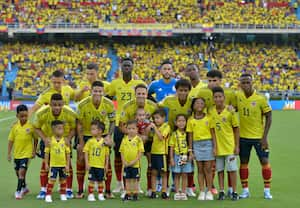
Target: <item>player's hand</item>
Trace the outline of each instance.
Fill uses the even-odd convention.
[[[66,166],[65,169],[66,175],[69,175],[70,168],[68,167],[70,166]]]
[[[83,92],[91,90],[90,89],[90,87],[88,86],[84,86],[82,89]]]
[[[50,138],[46,138],[44,141],[46,147],[50,145],[50,140],[51,142]]]
[[[270,149],[269,148],[268,142],[266,138],[263,138],[261,141],[261,146],[264,151],[268,150],[267,151]]]
[[[239,146],[236,146],[234,150],[234,154],[237,155],[239,155],[240,150]]]
[[[233,112],[234,112],[237,110],[233,107],[235,106],[229,105],[228,104],[227,110]]]
[[[9,162],[13,159],[12,158],[11,154],[8,154],[7,157],[8,162]]]
[[[109,172],[108,171],[108,165],[105,165],[104,170],[105,173]]]
[[[90,169],[90,167],[87,163],[85,167],[86,171],[89,171]]]
[[[170,164],[172,167],[176,165],[175,164],[174,159],[171,159],[170,162]]]
[[[194,156],[193,152],[189,152],[189,156],[188,160],[191,161],[193,161],[194,157]]]
[[[33,150],[31,158],[34,159],[36,155],[36,152],[34,151]]]
[[[85,145],[80,143],[78,144],[77,145],[77,151],[82,152],[83,150],[83,146]]]

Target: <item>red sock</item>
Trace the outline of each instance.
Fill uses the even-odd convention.
[[[229,172],[227,172],[227,177],[228,187],[232,187],[231,179],[229,175]]]
[[[48,171],[45,170],[45,164],[43,160],[42,165],[40,171],[40,185],[41,187],[45,187],[47,186],[48,178]]]
[[[66,194],[66,180],[60,180],[60,194]]]
[[[121,181],[122,179],[122,163],[121,158],[120,156],[116,156],[114,162],[115,171],[116,175],[117,181]]]
[[[187,186],[188,188],[192,188],[194,185],[194,172],[190,173],[188,173],[188,182]]]
[[[248,164],[241,164],[240,167],[240,178],[242,185],[243,188],[247,188],[248,186],[248,177],[249,175]]]
[[[103,193],[103,182],[99,182],[98,185],[98,192],[99,194]]]
[[[66,180],[66,186],[68,189],[72,189],[73,176],[73,172],[72,165],[70,165],[70,169]]]
[[[88,187],[88,193],[91,194],[93,193],[94,187],[94,182],[89,182]]]
[[[78,192],[82,193],[83,192],[84,178],[85,172],[85,168],[84,164],[80,163],[77,162],[77,172],[76,170],[77,176],[78,188]]]
[[[151,180],[151,167],[148,167],[147,170],[147,190],[151,190],[152,189]]]
[[[52,194],[52,190],[54,185],[52,181],[49,180],[48,185],[47,183],[47,188],[46,195],[51,195]]]
[[[109,164],[108,169],[106,173],[105,188],[106,193],[110,193],[111,192],[111,188],[112,174],[112,169],[110,161],[109,160]],[[102,188],[103,190],[103,186],[102,184]]]
[[[271,164],[267,164],[263,166],[262,167],[262,174],[264,182],[264,187],[266,188],[270,188],[270,185],[272,177],[272,171],[270,165]]]

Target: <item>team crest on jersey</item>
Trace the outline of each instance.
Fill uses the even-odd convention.
[[[69,93],[65,93],[64,95],[65,97],[69,97],[71,95]]]
[[[30,133],[30,128],[27,128],[26,131],[26,133]]]
[[[106,111],[102,111],[101,114],[102,115],[106,115]]]
[[[256,106],[256,101],[254,101],[250,104],[254,107]]]
[[[224,122],[226,122],[226,117],[223,117],[222,120]]]
[[[62,147],[60,148],[64,148],[64,144],[59,145]]]
[[[205,124],[207,127],[209,125],[208,121],[206,121]]]

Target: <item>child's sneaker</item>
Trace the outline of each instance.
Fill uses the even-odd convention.
[[[235,192],[233,192],[231,196],[231,200],[233,201],[237,201],[239,198],[238,194]]]
[[[174,200],[181,200],[181,194],[179,193],[175,193],[174,196]]]
[[[90,194],[89,193],[88,198],[87,200],[91,202],[96,201],[94,194]]]
[[[118,181],[117,183],[117,187],[111,192],[115,193],[119,193],[123,190],[124,190],[122,181]]]
[[[267,199],[272,199],[272,194],[271,196],[270,190],[265,190],[264,193],[264,198]]]
[[[15,199],[19,200],[22,199],[22,195],[20,191],[16,191],[18,192],[15,192]]]
[[[169,198],[166,192],[162,192],[161,197],[161,198],[167,200],[165,199],[169,199]],[[156,194],[155,193],[155,195],[156,195]]]
[[[156,199],[156,192],[152,192],[150,196],[151,199]]]
[[[205,200],[205,192],[201,191],[199,194],[198,199],[199,200]]]
[[[105,194],[105,198],[108,199],[112,199],[116,197],[110,192],[109,192]]]
[[[105,197],[104,197],[103,193],[99,193],[101,194],[98,194],[98,200],[101,201],[105,201]]]
[[[156,183],[156,190],[157,192],[161,192],[162,188],[162,184],[158,183],[157,185]]]
[[[120,196],[121,199],[124,199],[126,195],[126,191],[125,190],[123,191],[122,192]]]
[[[121,199],[125,202],[126,202],[130,200],[130,196],[129,195],[125,193],[124,197]]]
[[[60,196],[60,200],[63,201],[67,201],[67,197],[66,194],[61,194]]]
[[[205,200],[213,200],[213,198],[214,200],[213,195],[211,191],[208,191],[205,196]]]
[[[84,193],[82,192],[78,192],[76,196],[76,199],[83,199],[84,197]]]
[[[68,190],[67,189],[66,194],[67,199],[71,199],[75,197],[74,196],[72,190]]]
[[[180,193],[180,199],[183,200],[188,200],[187,194],[185,193]]]
[[[24,196],[30,192],[30,190],[26,187],[21,189],[21,194]]]
[[[218,200],[225,200],[225,195],[224,191],[220,191],[219,193]]]
[[[152,190],[150,189],[148,189],[145,194],[146,196],[151,198],[152,194]]]
[[[132,198],[133,201],[137,201],[138,199],[138,194],[134,194]]]
[[[250,197],[250,193],[249,190],[243,189],[243,191],[239,196],[239,198],[243,198],[241,199],[245,198],[249,198]]]
[[[39,199],[45,199],[46,193],[45,191],[40,191],[36,198]]]
[[[50,203],[52,202],[52,196],[50,195],[46,195],[45,198],[45,202]]]
[[[216,188],[212,188],[211,191],[211,192],[213,195],[217,195],[218,194],[218,190]]]
[[[186,191],[187,196],[192,197],[196,197],[196,195],[193,190],[193,188],[187,188]]]

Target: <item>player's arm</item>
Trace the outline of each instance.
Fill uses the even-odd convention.
[[[79,143],[77,147],[78,150],[81,151],[82,151],[82,150],[84,146],[83,133],[83,129],[82,124],[80,120],[77,120],[76,128],[79,141]]]
[[[268,150],[269,146],[268,148],[268,142],[267,138],[272,122],[272,111],[271,111],[264,113],[265,119],[265,124],[264,128],[263,137],[261,141],[262,147],[262,149],[267,150]]]
[[[74,96],[74,100],[76,101],[80,101],[81,98],[85,92],[90,90],[89,86],[85,86],[79,89],[75,90]]]
[[[67,174],[69,174],[69,171],[70,167],[69,169],[70,165],[70,161],[71,161],[70,157],[70,153],[68,150],[66,153],[66,165],[65,169]]]
[[[67,141],[67,145],[70,146],[71,144],[72,139],[75,135],[76,130],[74,129],[76,128],[72,128],[71,130],[70,128],[70,131],[67,137],[66,136]]]
[[[122,151],[121,153],[121,157],[122,163],[124,167],[128,167],[129,166],[126,161],[124,155]]]
[[[193,153],[193,132],[188,132],[187,136],[188,134],[188,148],[189,160],[192,160],[194,156]]]
[[[41,129],[42,128],[35,128],[35,132],[42,140],[45,144],[46,146],[50,140],[49,139],[44,133]]]
[[[213,148],[213,152],[216,157],[217,151],[217,147],[216,138],[215,129],[214,128],[210,128],[211,136],[212,136]]]
[[[84,158],[86,171],[89,171],[90,168],[89,163],[89,147],[88,149],[89,146],[87,142],[86,144],[83,151],[84,153]]]
[[[171,166],[175,166],[174,155],[174,146],[170,146],[170,164]]]
[[[36,112],[39,108],[40,110],[41,105],[40,105],[37,103],[35,103],[32,107],[31,109],[30,107],[28,114],[28,118],[30,118],[34,112]]]
[[[142,155],[142,152],[140,151],[138,151],[138,153],[135,159],[131,161],[128,165],[128,166],[132,166],[137,163],[140,159]]]
[[[35,136],[34,135],[33,142],[33,147],[32,158],[35,158],[37,148],[38,142],[38,138]]]
[[[45,155],[44,160],[45,166],[45,170],[49,170],[49,157],[50,151],[46,151],[46,148],[45,150]]]
[[[9,140],[8,143],[7,160],[10,162],[12,158],[11,153],[13,145],[14,142],[11,140]]]
[[[239,127],[233,127],[234,137],[235,141],[235,145],[234,154],[237,155],[239,154],[239,139],[240,141]]]
[[[150,126],[151,129],[154,129],[151,131],[155,131],[153,132],[157,135],[158,139],[162,141],[163,139],[164,141],[164,137],[161,132],[156,126],[154,123],[151,123]]]

